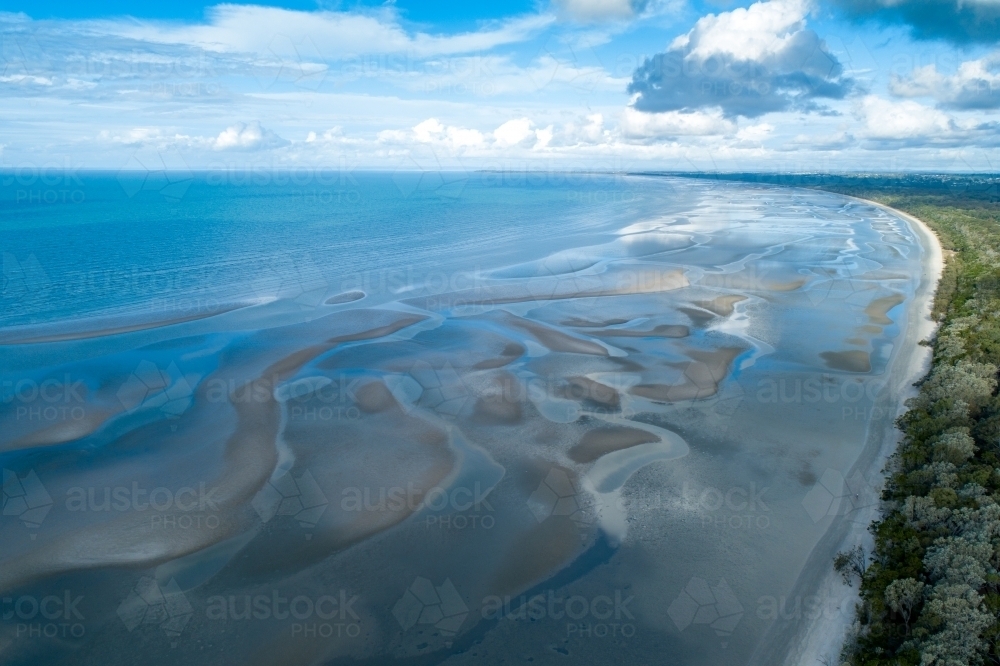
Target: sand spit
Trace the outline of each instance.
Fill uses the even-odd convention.
[[[588,328],[603,328],[609,326],[619,325],[627,323],[630,320],[621,318],[614,318],[596,321],[574,317],[565,320],[560,323],[565,326]]]
[[[888,316],[888,312],[893,308],[901,304],[905,301],[905,296],[898,293],[895,293],[875,299],[865,308],[865,312],[868,316],[873,324],[884,326],[892,325],[893,321]]]
[[[348,291],[329,297],[324,303],[327,305],[331,305],[342,304],[356,301],[365,298],[366,295],[364,291],[356,290],[354,291]]]
[[[593,429],[585,433],[581,441],[570,449],[569,456],[573,461],[582,464],[591,463],[609,453],[643,444],[660,441],[660,438],[647,431],[634,428],[618,426],[607,426]]]
[[[216,508],[217,526],[177,530],[154,529],[147,515],[132,511],[114,516],[111,520],[63,534],[25,554],[4,560],[0,569],[0,590],[7,590],[40,577],[61,572],[116,565],[129,566],[157,564],[198,551],[250,528],[254,522],[249,502],[273,473],[277,460],[276,440],[281,422],[281,407],[273,395],[276,382],[289,378],[307,362],[342,342],[383,337],[425,318],[384,311],[357,311],[357,320],[394,318],[389,323],[329,338],[326,342],[293,352],[272,363],[255,379],[243,381],[224,368],[217,373],[224,384],[239,387],[229,394],[228,403],[236,414],[235,430],[226,441],[222,455],[225,465],[223,475],[205,484]],[[204,413],[220,406],[208,403],[203,389],[198,389],[195,400]],[[176,510],[162,515],[164,520],[176,520],[184,515]],[[237,393],[254,399],[238,398]]]
[[[747,299],[746,295],[722,295],[710,300],[694,301],[695,305],[710,311],[717,315],[727,317],[733,314],[735,305]]]
[[[502,367],[511,363],[521,357],[526,353],[526,349],[522,344],[512,342],[506,345],[498,358],[480,361],[471,366],[475,369],[492,369]]]
[[[209,318],[255,305],[252,303],[234,303],[169,318],[152,320],[125,325],[113,325],[99,320],[92,322],[81,322],[81,324],[90,324],[90,327],[75,331],[46,333],[45,331],[53,327],[29,327],[9,328],[0,335],[0,345],[27,345],[90,339],[155,329]],[[68,324],[64,323],[59,325],[60,332]]]
[[[758,291],[788,292],[797,290],[806,284],[807,278],[798,278],[783,280],[773,279],[750,270],[745,269],[740,271],[725,274],[709,273],[702,277],[698,283],[705,286]]]
[[[669,268],[653,270],[624,270],[613,274],[590,276],[576,276],[572,278],[547,277],[530,279],[528,286],[500,286],[486,285],[475,288],[404,300],[405,304],[432,311],[441,309],[495,306],[509,304],[568,300],[573,299],[610,297],[637,294],[650,294],[674,291],[690,285],[683,269]]]
[[[421,510],[429,492],[447,486],[447,481],[454,473],[459,460],[451,448],[449,432],[422,418],[408,406],[401,404],[382,380],[364,383],[353,391],[354,401],[362,416],[332,426],[321,421],[298,420],[287,422],[281,436],[294,455],[297,469],[308,470],[329,501],[336,499],[311,526],[309,540],[303,542],[295,524],[280,524],[258,535],[243,551],[242,561],[232,565],[234,570],[251,579],[265,581],[277,570],[291,575],[342,550],[402,523]],[[324,404],[321,398],[301,403],[302,408],[317,408]],[[405,493],[397,497],[388,489],[399,489]],[[365,442],[378,443],[374,448],[363,446]]]
[[[571,336],[563,332],[531,320],[522,318],[508,313],[498,316],[504,323],[528,332],[543,345],[552,351],[584,354],[600,356],[609,356],[608,349],[594,342]]]
[[[583,549],[579,528],[567,517],[560,516],[533,526],[506,547],[502,560],[489,586],[492,593],[501,596],[517,594],[562,567]],[[571,470],[564,470],[565,474],[575,476]],[[531,553],[531,557],[525,557],[525,553]]]
[[[631,394],[658,402],[669,403],[710,397],[718,391],[718,386],[728,374],[733,360],[746,349],[737,347],[727,347],[710,351],[690,350],[685,353],[692,361],[683,365],[684,379],[681,383],[671,385],[649,383],[636,385],[630,389]]]
[[[581,401],[585,404],[590,403],[600,407],[616,410],[620,409],[621,401],[620,395],[616,389],[584,376],[572,376],[567,379],[567,387],[561,395],[568,399]]]
[[[716,319],[716,315],[713,313],[703,309],[687,307],[679,307],[678,310],[687,316],[691,321],[693,325],[699,328],[703,328]]]
[[[114,412],[102,410],[92,410],[84,414],[82,418],[69,418],[57,423],[31,431],[0,446],[0,450],[7,451],[15,451],[29,448],[51,446],[76,440],[90,435],[103,425]]]
[[[690,330],[687,326],[681,325],[664,325],[658,325],[651,330],[647,331],[628,329],[609,329],[593,331],[589,334],[600,337],[627,337],[644,338],[648,337],[681,338],[690,336]]]

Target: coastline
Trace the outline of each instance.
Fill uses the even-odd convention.
[[[887,382],[883,405],[885,416],[869,424],[865,447],[845,479],[858,471],[871,483],[877,479],[877,490],[881,492],[886,464],[898,446],[901,434],[895,426],[895,419],[906,411],[905,401],[918,393],[913,385],[930,371],[932,357],[931,349],[918,343],[933,335],[938,325],[931,317],[935,293],[944,267],[944,253],[937,235],[922,220],[884,204],[848,195],[841,196],[879,208],[905,221],[919,240],[923,250],[921,279],[914,296],[914,305],[908,309],[905,335],[892,365],[892,376]],[[870,553],[874,542],[867,528],[879,515],[879,502],[875,502],[835,521],[815,548],[800,574],[794,591],[820,597],[824,611],[784,640],[783,658],[772,651],[770,657],[780,657],[776,660],[761,661],[756,653],[751,663],[781,663],[787,666],[807,666],[839,663],[841,650],[847,633],[854,621],[854,608],[859,599],[858,587],[845,585],[832,565],[833,554],[861,544]]]

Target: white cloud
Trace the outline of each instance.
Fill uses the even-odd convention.
[[[595,113],[586,115],[584,121],[578,122],[571,121],[565,124],[560,133],[559,141],[560,145],[576,145],[587,144],[592,145],[606,143],[612,140],[612,132],[605,127],[603,114]]]
[[[433,143],[442,144],[453,149],[482,146],[484,142],[483,134],[477,130],[444,125],[435,118],[430,118],[413,127],[413,135],[419,143]]]
[[[994,53],[986,57],[962,63],[954,74],[949,76],[940,73],[933,64],[914,69],[908,77],[902,77],[895,75],[891,78],[889,88],[892,94],[901,97],[931,97],[938,101],[942,106],[960,109],[990,109],[1000,107],[1000,53]]]
[[[861,100],[857,113],[864,126],[859,136],[874,142],[875,147],[883,148],[929,146],[995,146],[1000,140],[1000,124],[993,122],[985,122],[980,118],[965,116],[952,116],[938,109],[924,105],[912,100],[892,101],[873,95],[869,95]]]
[[[769,157],[824,155],[818,164],[871,169],[876,159],[935,169],[935,156],[958,150],[992,151],[1000,136],[1000,122],[974,109],[1000,109],[1000,52],[955,66],[921,68],[887,82],[884,74],[870,78],[876,97],[847,96],[854,85],[819,36],[809,29],[811,0],[753,0],[673,25],[670,35],[688,30],[670,49],[639,67],[629,54],[654,51],[655,30],[635,30],[635,22],[683,1],[542,0],[540,14],[492,22],[470,32],[449,34],[403,21],[394,9],[305,12],[270,7],[221,5],[196,22],[74,21],[0,17],[5,63],[0,59],[0,114],[19,129],[4,141],[7,161],[37,161],[39,153],[89,165],[115,168],[137,149],[173,150],[198,167],[222,162],[327,165],[348,162],[386,169],[431,154],[443,164],[481,166],[499,163],[649,169],[695,164],[767,167]],[[860,36],[842,57],[860,71]],[[831,114],[808,113],[829,103]],[[874,58],[866,67],[885,73]]]
[[[703,60],[719,55],[729,55],[738,60],[759,60],[780,55],[793,43],[797,35],[804,27],[804,22],[809,10],[809,3],[805,0],[774,0],[767,2],[757,2],[746,8],[740,8],[716,15],[710,14],[699,19],[691,31],[675,39],[670,49],[685,49],[688,56],[694,59]]]
[[[554,21],[554,16],[534,15],[511,18],[476,31],[442,36],[419,32],[410,34],[401,25],[395,12],[388,10],[367,13],[339,11],[301,11],[251,5],[222,4],[209,9],[207,23],[188,25],[160,22],[138,22],[134,20],[96,21],[88,23],[91,30],[153,43],[194,45],[212,51],[270,53],[294,59],[302,55],[300,45],[312,52],[314,43],[325,57],[379,53],[408,53],[422,57],[438,54],[468,53],[525,40]]]
[[[481,97],[493,97],[544,91],[557,93],[571,91],[620,93],[627,85],[629,78],[612,76],[605,68],[596,64],[585,64],[547,53],[542,53],[523,66],[516,64],[508,55],[491,55],[457,56],[427,61],[418,71],[388,68],[379,73],[382,78],[413,92],[455,92]]]
[[[737,129],[735,123],[723,117],[722,113],[716,110],[687,112],[673,111],[657,113],[646,113],[627,106],[622,114],[621,129],[626,137],[636,139],[648,139],[671,138],[679,136],[695,136],[731,134]]]
[[[536,134],[533,128],[533,123],[527,118],[511,119],[498,127],[493,132],[494,139],[497,145],[501,147],[508,147],[520,145],[533,144],[536,138]]]
[[[54,82],[50,77],[41,77],[32,75],[16,74],[14,75],[4,76],[0,76],[0,83],[34,84],[44,86],[52,86]]]
[[[798,108],[806,111],[816,107],[815,99],[842,99],[853,83],[842,76],[843,68],[814,31],[806,28],[806,17],[811,7],[806,0],[761,0],[748,7],[701,17],[689,32],[676,38],[666,52],[648,59],[634,72],[628,91],[639,95],[634,104],[639,110],[651,112],[721,108],[726,116],[756,117],[768,113]]]
[[[774,126],[767,123],[760,123],[758,124],[749,126],[739,129],[736,134],[737,139],[743,141],[760,143],[770,135],[774,130]]]
[[[381,144],[404,146],[415,144],[424,144],[441,148],[453,153],[462,153],[470,150],[484,147],[487,143],[484,134],[478,130],[455,126],[445,125],[436,118],[429,118],[413,126],[410,131],[390,129],[380,131],[377,135],[377,142]]]
[[[930,139],[948,134],[953,129],[951,120],[945,113],[912,101],[893,102],[871,94],[861,101],[861,118],[864,124],[864,134],[865,138],[906,140],[918,138]]]
[[[163,140],[163,133],[159,128],[151,127],[137,127],[126,131],[114,133],[108,130],[102,130],[98,135],[99,139],[130,146],[139,145]]]
[[[289,145],[287,141],[268,129],[262,127],[258,121],[254,121],[249,124],[237,123],[222,131],[215,139],[213,145],[214,150],[241,150],[248,151],[269,149]]]

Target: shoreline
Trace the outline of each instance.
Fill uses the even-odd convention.
[[[930,371],[932,351],[918,343],[933,335],[938,325],[931,317],[934,299],[944,266],[944,252],[937,235],[925,222],[909,214],[871,200],[840,194],[846,198],[873,206],[905,221],[918,239],[924,252],[920,281],[914,295],[914,307],[908,308],[905,334],[890,368],[886,396],[889,403],[885,416],[870,423],[864,448],[845,478],[851,478],[858,470],[880,493],[885,480],[885,466],[899,444],[901,434],[895,426],[895,419],[906,411],[905,400],[918,394],[913,385]],[[771,661],[789,666],[807,666],[839,663],[841,649],[848,631],[854,621],[855,606],[859,600],[859,588],[845,585],[832,565],[833,555],[860,544],[870,553],[874,542],[867,528],[880,515],[880,500],[834,522],[814,549],[799,575],[795,589],[821,598],[824,612],[809,621],[786,641],[780,661]],[[838,613],[828,618],[828,610],[836,606]],[[751,663],[763,663],[755,653]]]

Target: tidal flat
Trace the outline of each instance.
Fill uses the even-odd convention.
[[[292,187],[194,183],[182,201],[140,196],[119,216],[113,177],[89,175],[93,196],[61,220],[27,216],[1,237],[20,262],[18,299],[5,303],[0,332],[4,397],[0,410],[4,506],[0,529],[0,651],[5,663],[479,664],[520,663],[779,664],[821,620],[840,629],[854,605],[822,584],[844,535],[868,524],[878,499],[883,449],[893,438],[891,424],[919,364],[936,254],[930,237],[890,210],[835,194],[771,186],[639,176],[579,176],[513,183],[485,172],[466,176],[459,191],[379,173],[359,176],[357,206],[332,210],[304,201]],[[139,233],[152,240],[126,253]],[[95,228],[115,240],[93,241]]]

